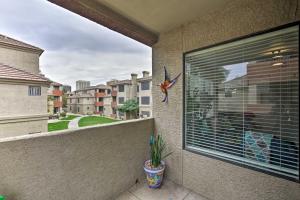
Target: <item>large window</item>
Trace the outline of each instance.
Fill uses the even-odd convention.
[[[200,153],[259,169],[263,171],[299,180],[299,92],[299,75],[298,50],[299,26],[295,26],[278,30],[199,50],[190,52],[184,54],[185,63],[185,97],[184,116],[185,148]]]

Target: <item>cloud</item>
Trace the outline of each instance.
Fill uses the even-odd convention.
[[[41,69],[44,74],[53,80],[73,85],[77,79],[83,79],[90,80],[94,83],[104,82],[112,78],[129,78],[131,72],[140,72],[143,70],[151,70],[151,48],[144,45],[95,23],[57,6],[44,0],[2,0],[0,10],[0,33],[16,38],[39,47],[45,50],[40,59]]]

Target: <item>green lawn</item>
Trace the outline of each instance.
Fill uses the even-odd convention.
[[[73,115],[69,115],[65,117],[60,119],[61,120],[69,120],[67,121],[72,120],[78,117],[79,116]]]
[[[54,131],[68,129],[68,127],[69,121],[59,121],[61,122],[48,123],[48,130],[49,132]]]
[[[92,116],[86,116],[88,117],[84,117],[79,120],[79,127],[89,126],[93,125],[102,124],[110,123],[118,121],[116,120],[104,117]]]

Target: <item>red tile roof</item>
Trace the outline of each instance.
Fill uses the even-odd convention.
[[[36,75],[10,66],[3,64],[0,63],[0,79],[10,79],[23,80],[32,81],[45,82],[49,82],[49,79],[40,75]]]
[[[4,35],[0,34],[0,44],[2,43],[15,46],[19,47],[33,50],[40,51],[41,54],[43,51],[43,50],[39,48],[34,46],[18,40],[8,37]]]

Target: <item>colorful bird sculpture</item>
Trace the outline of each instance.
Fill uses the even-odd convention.
[[[171,80],[167,71],[166,67],[164,66],[165,79],[164,82],[163,82],[159,85],[161,89],[161,90],[165,95],[165,96],[162,102],[166,102],[167,104],[168,100],[168,89],[170,89],[176,82],[178,78],[181,74],[181,73],[177,75],[174,79]]]

